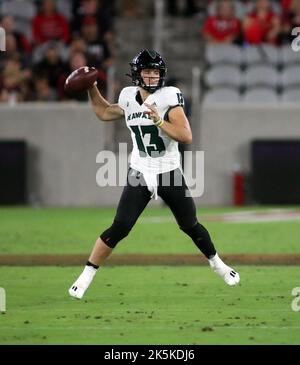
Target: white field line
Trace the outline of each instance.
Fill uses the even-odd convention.
[[[230,223],[263,223],[268,222],[291,221],[300,221],[300,210],[296,209],[282,209],[278,208],[276,209],[257,210],[241,211],[233,212],[217,214],[203,215],[202,220],[206,221]],[[141,217],[139,221],[141,223],[147,224],[148,223],[160,224],[176,222],[174,218],[171,214],[170,216],[159,216]]]
[[[150,223],[160,224],[167,223],[176,222],[174,217],[172,216],[155,216],[151,217],[144,217],[140,218],[138,222],[146,224],[145,223]]]

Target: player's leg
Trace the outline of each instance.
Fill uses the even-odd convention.
[[[209,234],[205,227],[200,224],[197,219],[195,203],[191,196],[186,196],[189,192],[181,172],[178,168],[169,173],[161,174],[159,180],[158,194],[170,208],[173,213],[180,228],[182,230],[191,237],[196,245],[203,254],[209,259],[215,255],[216,251]]]
[[[215,248],[208,231],[203,225],[199,223],[196,214],[196,209],[194,201],[190,194],[189,190],[179,169],[172,171],[169,173],[160,175],[158,193],[172,211],[181,230],[191,237],[193,241],[200,251],[205,255],[214,271],[221,276],[228,285],[236,285],[239,281],[239,274],[223,262],[218,255]]]
[[[75,282],[74,282],[69,290],[70,295],[76,298],[81,299],[87,289],[91,283],[99,267],[105,260],[109,256],[112,251],[112,248],[108,247],[102,240],[101,238],[98,238],[95,243],[94,247],[83,271]]]
[[[132,175],[128,174],[127,184],[124,188],[119,202],[115,218],[112,225],[102,233],[96,242],[86,265],[82,273],[69,290],[70,295],[76,298],[80,299],[91,283],[98,269],[120,241],[127,236],[138,218],[145,208],[150,200],[150,193],[143,179],[142,175]],[[136,171],[131,169],[130,168],[129,172]]]
[[[92,264],[97,267],[98,267],[103,264],[107,257],[112,253],[113,249],[105,244],[101,238],[100,236],[96,241],[92,251],[89,257],[88,262]]]

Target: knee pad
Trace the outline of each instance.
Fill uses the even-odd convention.
[[[127,223],[122,222],[118,221],[114,221],[112,225],[100,235],[100,237],[106,245],[110,247],[110,248],[114,248],[117,244],[120,241],[128,235],[132,227]]]

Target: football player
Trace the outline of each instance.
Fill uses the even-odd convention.
[[[83,271],[69,290],[69,295],[81,299],[91,283],[98,269],[120,241],[128,235],[140,215],[151,199],[160,196],[169,207],[174,215],[180,229],[190,237],[198,248],[205,256],[213,270],[222,277],[228,285],[235,285],[240,281],[239,274],[224,263],[218,255],[208,232],[204,226],[197,221],[196,208],[185,182],[180,163],[180,155],[178,149],[178,142],[188,144],[192,143],[192,132],[187,118],[184,111],[184,99],[180,90],[175,87],[164,87],[167,69],[164,60],[157,52],[147,49],[140,51],[130,64],[133,86],[126,87],[120,92],[118,104],[110,104],[100,93],[96,85],[88,90],[93,109],[98,118],[103,121],[112,121],[124,117],[132,138],[133,148],[127,179],[127,183],[123,190],[112,225],[103,232],[97,240]]]

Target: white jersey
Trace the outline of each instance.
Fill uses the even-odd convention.
[[[130,131],[133,144],[132,154],[130,164],[131,167],[143,173],[151,173],[158,174],[174,170],[180,166],[180,155],[178,149],[178,142],[169,137],[162,129],[155,126],[152,120],[145,111],[150,110],[143,104],[141,105],[137,99],[138,87],[133,86],[124,88],[120,94],[118,104],[124,110],[127,127]],[[182,94],[178,88],[174,87],[163,87],[148,96],[145,102],[156,107],[159,115],[164,121],[168,120],[168,113],[171,108],[178,106],[183,106],[183,99]]]

